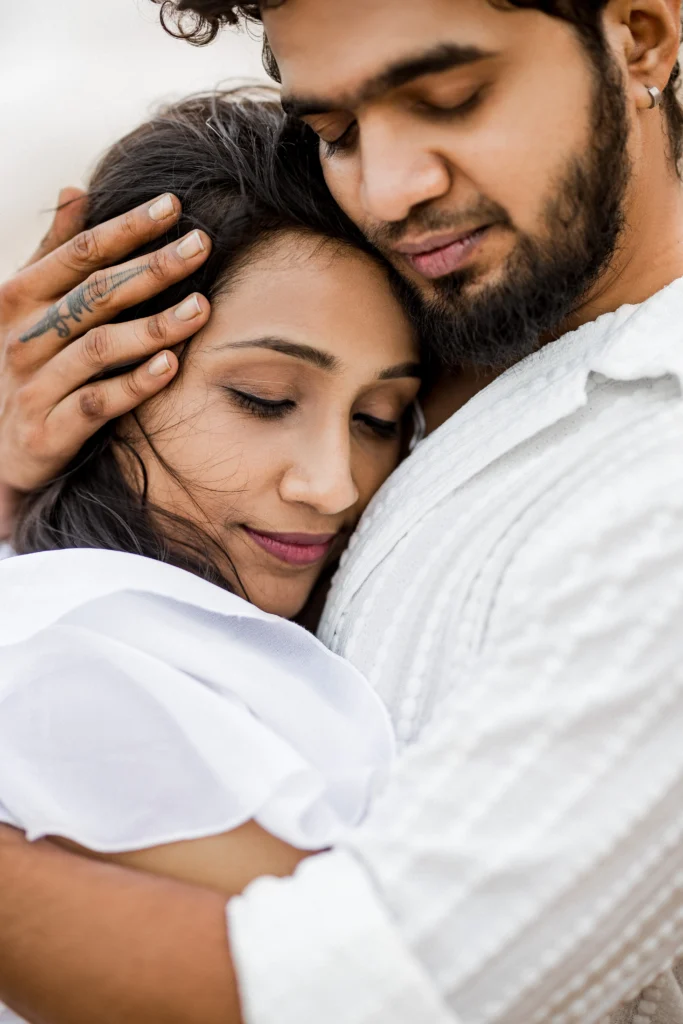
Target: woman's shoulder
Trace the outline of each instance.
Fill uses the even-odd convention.
[[[59,778],[60,765],[79,764],[79,778],[92,773],[86,808],[55,819],[54,813],[77,783],[43,794],[41,808],[26,808],[23,819],[36,836],[73,822],[96,818],[100,845],[92,829],[70,832],[70,838],[92,848],[129,848],[223,829],[252,816],[294,845],[327,843],[331,823],[350,822],[343,805],[360,814],[376,778],[383,777],[392,757],[393,741],[387,713],[363,677],[300,627],[254,608],[242,599],[174,567],[117,552],[81,550],[13,557],[0,565],[0,799],[8,786],[23,808],[28,791],[18,796],[13,789],[32,763],[42,763],[40,788]],[[123,769],[129,781],[133,809],[155,806],[154,827],[121,825],[121,817],[106,822],[95,812],[121,790]],[[196,801],[190,792],[204,791],[203,808],[213,802],[200,822],[189,810]],[[182,815],[169,810],[185,777]],[[308,827],[318,814],[319,827]]]
[[[361,705],[369,709],[380,704],[365,680],[348,662],[329,651],[316,637],[296,624],[260,610],[242,598],[177,567],[130,553],[92,549],[70,549],[15,556],[0,563],[0,649],[31,641],[34,650],[40,650],[39,638],[57,628],[78,628],[91,645],[101,638],[171,666],[219,690],[226,689],[248,697],[251,704],[267,703],[269,689],[287,683],[294,691],[313,690],[323,702],[347,709]],[[87,645],[74,645],[74,658]]]
[[[182,632],[194,633],[198,620],[206,622],[215,617],[214,625],[240,620],[251,621],[259,627],[251,631],[255,637],[262,636],[267,644],[269,632],[283,629],[283,620],[264,612],[237,595],[174,565],[131,553],[89,548],[55,550],[11,557],[0,561],[0,647],[30,639],[56,623],[86,618],[91,628],[104,633],[117,624],[119,634],[125,624],[131,636],[144,636],[132,611],[144,608],[144,615],[158,627],[167,621]],[[229,642],[230,633],[229,629],[223,633],[224,642]],[[296,626],[288,625],[288,631],[298,630]]]
[[[56,550],[7,557],[0,561],[0,643],[14,642],[71,612],[82,605],[103,599],[118,593],[143,593],[195,605],[224,614],[264,619],[265,615],[240,597],[175,566],[132,553],[89,548]]]

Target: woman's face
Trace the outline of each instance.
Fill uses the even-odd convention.
[[[189,346],[176,386],[144,405],[139,418],[161,461],[137,434],[136,443],[150,476],[149,500],[202,526],[227,551],[249,599],[265,610],[291,618],[301,610],[323,568],[338,555],[365,506],[399,461],[401,419],[418,392],[417,348],[413,332],[380,267],[365,254],[309,236],[287,232],[269,241],[266,252],[257,251],[214,302],[211,319]],[[178,480],[162,466],[162,460],[178,474]]]

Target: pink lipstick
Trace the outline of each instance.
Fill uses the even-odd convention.
[[[311,565],[327,557],[338,534],[319,535],[298,533],[275,533],[258,531],[243,525],[244,532],[262,549],[285,563],[292,565],[306,566]]]

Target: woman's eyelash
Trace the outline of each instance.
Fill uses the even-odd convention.
[[[233,388],[225,388],[240,407],[261,418],[268,419],[278,419],[283,417],[292,409],[297,405],[292,399],[275,400],[267,399]],[[398,437],[399,429],[399,423],[395,421],[384,420],[370,415],[358,413],[354,416],[354,420],[361,423],[382,439],[393,440]]]
[[[240,406],[255,415],[267,419],[276,419],[282,417],[295,406],[295,402],[289,399],[277,400],[266,399],[234,388],[227,388],[229,393]]]
[[[356,122],[354,120],[336,140],[329,141],[320,139],[325,149],[325,156],[331,156],[350,147],[353,141],[351,137],[356,126]]]
[[[397,438],[399,433],[399,423],[395,421],[390,421],[381,419],[365,414],[357,414],[354,418],[368,427],[378,436],[387,440],[393,440]]]

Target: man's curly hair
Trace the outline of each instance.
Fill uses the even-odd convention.
[[[227,0],[152,0],[161,6],[161,20],[164,27],[170,34],[183,38],[196,45],[204,45],[213,41],[223,26],[236,25],[241,22],[260,21],[261,3],[232,3]]]
[[[265,7],[277,7],[285,0],[265,0],[249,3],[235,3],[228,0],[152,0],[161,7],[160,16],[162,25],[169,34],[184,39],[197,46],[205,45],[213,41],[223,27],[261,21],[260,11]],[[263,64],[269,76],[279,83],[280,77],[276,62],[265,38],[263,48]]]
[[[212,41],[224,26],[261,21],[261,10],[282,5],[287,0],[262,0],[258,2],[241,3],[228,0],[152,0],[161,6],[161,20],[165,29],[172,34],[186,39],[198,46]],[[488,0],[492,3],[539,10],[544,13],[570,22],[575,28],[600,67],[607,45],[603,35],[601,17],[608,0]],[[680,166],[683,155],[683,108],[680,95],[681,68],[677,62],[664,94],[663,101],[672,156],[676,166]],[[274,80],[280,81],[277,65],[266,39],[264,40],[263,59],[265,69]]]

